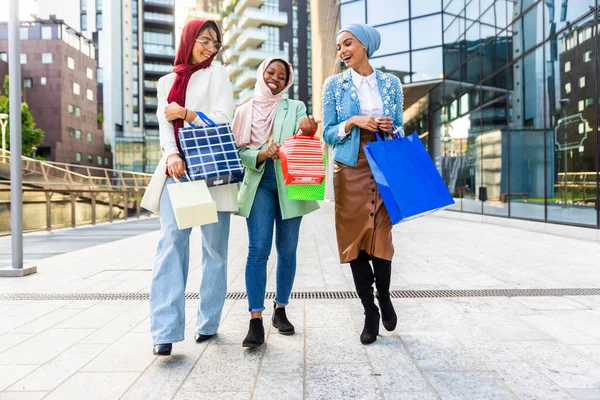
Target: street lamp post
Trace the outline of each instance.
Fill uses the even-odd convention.
[[[7,129],[9,115],[4,113],[0,113],[0,124],[2,132],[2,162],[5,163],[6,161],[4,157],[6,153],[6,127]]]
[[[9,75],[11,79],[9,93],[10,111],[9,109],[10,121],[11,149],[10,170],[11,204],[11,245],[12,267],[0,268],[0,277],[20,277],[35,273],[38,269],[34,266],[23,267],[23,218],[22,164],[21,155],[22,151],[21,112],[21,81],[20,48],[19,0],[10,0],[9,5],[8,41]]]

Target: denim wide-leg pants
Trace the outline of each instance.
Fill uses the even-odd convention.
[[[189,267],[189,241],[191,228],[182,230],[178,229],[167,186],[174,183],[173,178],[168,178],[163,190],[160,203],[160,214],[161,232],[155,259],[150,297],[150,319],[153,344],[175,343],[184,340],[185,320],[185,291]],[[199,303],[197,316],[196,333],[207,335],[215,334],[219,325],[227,288],[227,261],[230,219],[230,212],[218,212],[218,223],[202,226],[202,265],[203,271],[202,280],[199,290]]]

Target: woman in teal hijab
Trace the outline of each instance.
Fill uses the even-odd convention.
[[[394,251],[392,236],[392,224],[365,156],[363,146],[376,140],[375,131],[389,137],[395,127],[401,131],[403,126],[402,105],[402,91],[400,81],[397,77],[374,69],[368,60],[378,50],[381,40],[379,32],[373,27],[363,24],[351,24],[337,34],[337,54],[348,69],[344,72],[330,78],[325,82],[323,102],[324,141],[333,147],[334,159],[334,187],[336,230],[340,263],[350,263],[356,290],[364,307],[365,323],[360,339],[363,344],[373,343],[378,336],[380,317],[386,330],[391,331],[395,329],[397,318],[390,297],[391,268]],[[379,309],[375,304],[373,283],[376,287]]]

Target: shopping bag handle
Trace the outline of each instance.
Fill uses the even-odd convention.
[[[200,111],[198,111],[196,112],[198,116],[204,123],[212,126],[216,126],[217,124],[202,112]]]
[[[317,122],[317,126],[313,131],[310,136],[312,138],[313,138],[318,130],[318,124]],[[300,133],[301,131],[299,127],[294,135],[295,136],[303,135]]]
[[[399,126],[393,125],[393,129],[392,138],[397,139],[401,139],[405,137],[405,134],[403,129]],[[378,130],[375,134],[377,141],[382,142],[382,140]]]
[[[178,179],[180,178],[172,177],[175,181],[177,184],[181,184],[180,180]],[[187,172],[186,170],[185,175],[187,178],[190,183],[192,181],[190,177]]]

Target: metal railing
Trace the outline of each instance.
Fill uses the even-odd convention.
[[[28,231],[45,229],[50,230],[58,227],[75,226],[119,219],[127,220],[130,216],[140,218],[143,213],[140,207],[141,199],[152,176],[149,174],[107,169],[89,166],[36,160],[28,157],[22,157],[23,203],[24,230]],[[10,211],[10,158],[8,150],[3,154],[0,149],[0,235],[10,233],[8,224]]]

